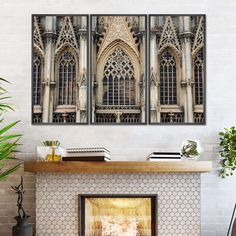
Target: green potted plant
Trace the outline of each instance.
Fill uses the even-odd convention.
[[[12,157],[12,153],[15,152],[18,146],[18,142],[22,135],[18,134],[9,134],[10,129],[16,125],[19,121],[17,121],[10,124],[0,127],[0,181],[2,180],[12,173],[16,171],[22,163],[22,162],[9,168],[6,168],[5,161],[11,159],[15,159]],[[4,82],[5,83],[9,83],[8,81],[2,78],[0,78],[0,126],[3,122],[4,118],[3,119],[3,114],[8,111],[13,110],[12,106],[6,102],[5,101],[10,98],[7,94],[8,93],[6,89],[2,86]]]
[[[222,168],[220,174],[221,177],[225,178],[225,177],[233,175],[234,172],[236,168],[236,132],[235,127],[230,127],[232,128],[224,128],[224,131],[223,131],[219,133],[220,139],[220,148],[221,146],[220,154],[222,158],[221,162]]]

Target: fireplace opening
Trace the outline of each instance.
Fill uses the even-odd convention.
[[[82,236],[157,236],[157,195],[79,195],[79,200],[80,230],[79,235]]]

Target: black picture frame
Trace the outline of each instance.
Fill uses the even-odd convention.
[[[85,236],[85,199],[88,198],[150,198],[151,200],[151,222],[152,232],[151,236],[157,236],[158,232],[158,195],[156,194],[80,194],[79,193],[78,198],[79,224],[79,236]]]
[[[89,114],[90,108],[89,109],[90,105],[89,97],[90,99],[89,92],[90,85],[89,83],[90,79],[89,77],[90,73],[89,68],[89,22],[89,14],[42,14],[38,13],[40,14],[31,14],[31,125],[38,126],[52,125],[55,126],[67,125],[71,126],[76,125],[88,125],[89,123],[90,118]],[[87,102],[87,108],[86,112],[87,118],[86,122],[82,123],[77,122],[73,123],[62,123],[64,122],[58,123],[49,122],[45,123],[41,122],[42,123],[34,123],[33,120],[33,111],[34,107],[33,100],[33,59],[34,47],[33,30],[34,24],[33,26],[35,16],[43,17],[44,16],[56,16],[60,17],[71,16],[85,16],[87,21],[87,40],[86,38],[87,46],[87,58],[86,62],[87,72],[87,92],[86,96]]]
[[[157,126],[161,125],[168,126],[186,126],[184,125],[191,126],[205,126],[207,123],[207,95],[207,67],[207,47],[206,49],[207,41],[207,31],[206,33],[207,27],[207,19],[206,14],[168,14],[164,13],[166,14],[149,14],[148,17],[148,23],[149,21],[148,29],[148,107],[148,124],[152,126]],[[204,17],[204,43],[203,47],[204,53],[204,102],[203,106],[204,112],[204,122],[200,123],[191,123],[187,122],[177,123],[169,123],[159,122],[157,123],[151,122],[150,111],[150,104],[151,99],[150,94],[150,57],[151,53],[150,44],[150,39],[151,21],[151,17],[153,17],[154,16],[200,16]]]
[[[148,49],[148,30],[149,32],[148,25],[148,15],[146,14],[107,14],[103,13],[105,14],[90,14],[90,25],[89,29],[90,35],[90,51],[89,55],[90,59],[90,85],[92,84],[92,76],[93,70],[92,63],[93,57],[91,47],[92,43],[92,18],[98,16],[141,16],[145,17],[145,66],[144,65],[145,73],[144,72],[145,79],[145,122],[139,123],[100,123],[92,122],[92,107],[90,102],[90,125],[105,126],[109,125],[112,126],[140,126],[147,125],[148,123],[148,103],[148,91],[147,86],[148,82],[148,67],[149,69],[148,60],[148,53],[147,55]],[[91,102],[93,99],[93,86],[90,86],[90,100]]]

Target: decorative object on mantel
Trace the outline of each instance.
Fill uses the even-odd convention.
[[[220,147],[222,148],[220,152],[220,154],[222,158],[221,162],[222,168],[220,174],[221,177],[225,178],[225,177],[233,175],[236,168],[236,132],[235,127],[230,127],[232,128],[224,128],[224,131],[219,133],[220,139]]]
[[[235,204],[231,219],[229,227],[227,234],[227,236],[236,236],[236,219],[235,214],[236,208],[236,204]]]
[[[24,189],[23,182],[23,178],[21,175],[21,181],[19,185],[17,186],[11,186],[14,191],[18,194],[17,204],[18,210],[18,216],[15,217],[17,224],[13,227],[12,232],[12,236],[32,236],[32,225],[27,222],[27,221],[30,216],[26,214],[26,213],[23,207],[23,196],[25,192]]]
[[[148,154],[147,161],[181,161],[181,156],[180,152],[154,152],[149,155]]]
[[[17,121],[3,127],[1,127],[0,132],[0,181],[6,178],[7,176],[16,171],[23,162],[21,162],[14,166],[9,168],[5,168],[5,164],[4,161],[6,160],[15,159],[11,157],[12,153],[16,151],[16,149],[19,145],[18,142],[22,135],[18,134],[6,134],[10,129],[16,125],[19,121]],[[5,95],[8,93],[6,89],[2,87],[2,83],[9,83],[8,81],[2,78],[0,78],[0,123],[2,123],[4,119],[2,117],[3,112],[6,112],[10,110],[13,111],[13,109],[11,105],[5,102],[5,99],[7,99],[11,97]]]
[[[65,161],[110,161],[110,151],[103,147],[93,147],[89,148],[66,148],[62,153],[62,160]]]
[[[199,141],[197,140],[186,140],[182,143],[181,148],[181,154],[183,159],[191,160],[195,160],[199,158],[201,153],[202,153],[202,148]]]
[[[42,142],[43,146],[41,146],[37,147],[37,158],[41,161],[59,161],[61,160],[61,156],[60,143],[58,140],[54,141],[50,141],[49,140]]]

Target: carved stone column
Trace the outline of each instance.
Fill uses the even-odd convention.
[[[149,78],[150,76],[150,112],[151,122],[156,123],[156,122],[160,122],[160,104],[159,85],[159,75],[158,71],[159,71],[157,46],[158,48],[157,42],[157,38],[158,32],[156,19],[155,17],[151,17],[151,22],[150,43],[150,73]]]
[[[79,104],[77,105],[76,118],[76,122],[85,123],[86,123],[87,119],[87,69],[87,17],[82,15],[81,20],[81,25],[79,31],[80,39],[79,54],[80,52],[79,61],[79,77],[77,82],[78,86],[79,99]]]
[[[44,69],[44,80],[43,82],[44,86],[43,107],[43,123],[45,123],[52,122],[53,104],[53,94],[49,91],[51,91],[51,86],[55,86],[54,73],[54,61],[55,43],[54,41],[56,33],[56,16],[46,16],[45,19],[45,31],[43,35],[45,39],[45,57],[44,64],[45,62]]]
[[[182,41],[182,70],[183,79],[181,83],[184,93],[182,93],[182,100],[184,108],[185,116],[185,122],[192,123],[193,121],[193,104],[192,83],[192,66],[191,45],[191,37],[192,37],[190,21],[190,16],[184,16],[182,19],[182,26],[183,32],[181,33]]]
[[[97,65],[96,61],[97,55],[97,47],[96,43],[97,39],[97,32],[94,30],[96,30],[97,22],[97,17],[93,16],[92,19],[92,33],[91,31],[92,37],[92,44],[90,50],[92,50],[92,54],[91,52],[92,57],[91,61],[92,65],[91,64],[92,69],[91,74],[92,78],[91,82],[92,90],[92,99],[91,103],[92,109],[92,123],[95,123],[95,114],[96,110],[95,108],[96,104],[95,104],[98,99],[98,89],[96,77],[97,71]]]
[[[145,48],[147,47],[146,42],[146,25],[145,18],[146,17],[142,16],[138,18],[140,19],[139,25],[140,39],[139,37],[140,45],[140,80],[139,93],[140,95],[138,96],[140,100],[141,112],[141,122],[144,123],[145,121],[145,112],[146,98],[145,100],[146,94],[146,79],[147,79],[145,75],[146,64],[145,57]]]

